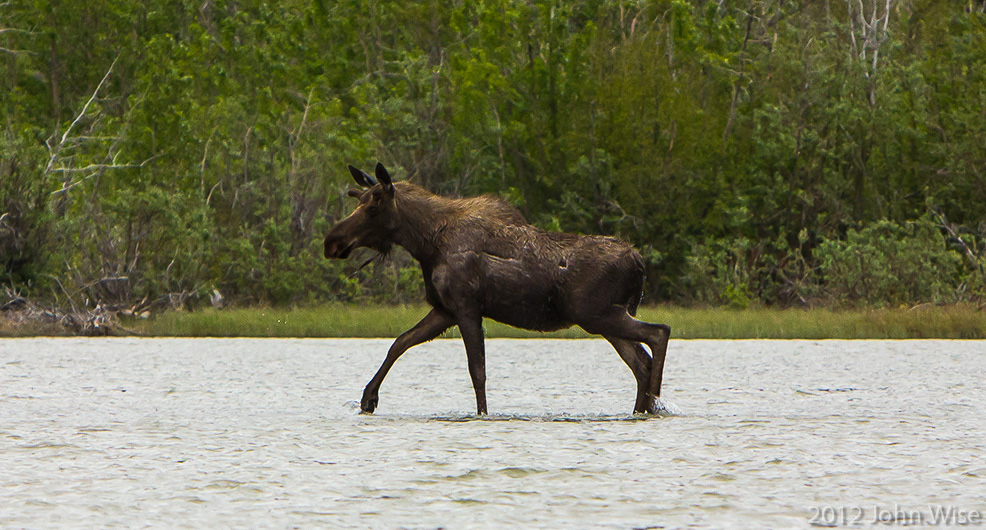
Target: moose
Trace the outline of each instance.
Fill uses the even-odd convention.
[[[354,211],[335,225],[324,239],[324,257],[331,259],[346,259],[356,247],[366,247],[387,255],[394,244],[405,248],[421,266],[430,313],[393,342],[382,365],[362,392],[361,412],[372,413],[378,406],[380,385],[398,358],[411,347],[434,339],[451,327],[458,326],[465,348],[479,416],[487,414],[484,331],[482,327],[483,317],[527,330],[552,331],[578,325],[588,333],[604,336],[632,371],[638,385],[633,413],[658,413],[664,365],[670,332],[669,325],[647,323],[634,318],[642,293],[645,272],[642,257],[631,245],[616,238],[545,231],[529,224],[517,208],[495,197],[450,198],[439,196],[409,182],[394,182],[386,168],[378,162],[374,178],[350,164],[349,171],[361,189],[350,189],[348,195],[360,201]]]

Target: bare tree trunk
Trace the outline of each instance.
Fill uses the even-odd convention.
[[[738,96],[745,78],[745,59],[747,43],[748,43],[754,18],[752,11],[753,6],[751,2],[748,8],[751,11],[747,13],[748,17],[744,39],[740,51],[740,67],[738,76],[733,88],[730,107],[723,135],[723,145],[728,141],[731,129],[736,115],[738,102]]]
[[[894,0],[870,0],[870,15],[868,19],[863,0],[846,0],[850,27],[850,51],[853,58],[861,63],[863,75],[868,84],[867,92],[869,101],[871,106],[876,107],[876,81],[879,65],[879,54],[881,46],[886,40],[891,8]],[[881,15],[879,8],[882,1],[883,10]]]

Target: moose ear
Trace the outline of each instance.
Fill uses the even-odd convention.
[[[382,184],[385,191],[392,196],[394,193],[394,186],[390,175],[382,163],[378,162],[375,169],[375,172],[377,179]]]
[[[366,188],[371,187],[376,184],[375,180],[367,174],[361,170],[351,165],[348,165],[350,172],[354,179],[356,183],[362,187]]]

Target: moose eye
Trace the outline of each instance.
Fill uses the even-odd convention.
[[[377,215],[378,213],[378,206],[376,205],[369,205],[366,210],[368,215],[373,216]]]

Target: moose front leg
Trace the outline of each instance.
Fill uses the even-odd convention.
[[[485,363],[485,352],[484,335],[482,327],[482,317],[461,318],[458,325],[464,343],[468,361],[468,366],[476,397],[478,415],[487,415],[487,406],[485,386],[486,382]]]
[[[412,328],[398,337],[390,348],[385,360],[375,375],[365,388],[361,402],[361,410],[365,413],[373,413],[378,403],[378,391],[383,380],[393,365],[401,355],[411,347],[434,339],[454,324],[453,320],[447,314],[436,309],[432,309],[424,318]]]

